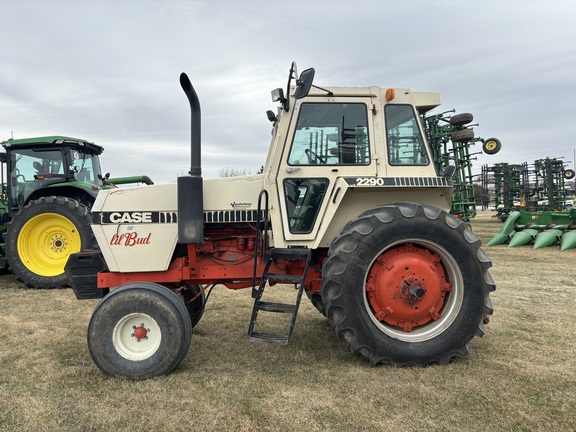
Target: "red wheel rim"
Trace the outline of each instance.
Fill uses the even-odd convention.
[[[376,319],[381,322],[400,329],[408,334],[414,328],[439,319],[441,315],[447,293],[453,289],[447,279],[440,255],[410,243],[404,243],[386,251],[377,257],[368,273],[365,289],[369,305]]]

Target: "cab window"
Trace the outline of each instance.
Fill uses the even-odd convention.
[[[411,105],[400,105],[388,104],[384,108],[387,133],[388,159],[391,165],[429,165],[429,159],[420,130],[418,120]]]
[[[288,159],[288,165],[367,165],[370,161],[368,135],[367,110],[366,104],[356,103],[302,103]]]
[[[56,150],[43,150],[35,151],[32,149],[24,149],[22,150],[16,150],[11,153],[12,163],[12,172],[10,173],[12,193],[11,191],[12,199],[11,206],[16,207],[24,205],[25,201],[32,192],[55,181],[37,178],[38,175],[55,174],[64,174],[64,164],[62,151]]]
[[[320,178],[309,178],[303,179],[284,179],[284,188],[290,233],[301,234],[311,232],[322,203],[329,183],[328,179]]]
[[[101,180],[98,178],[98,174],[100,174],[100,170],[97,156],[90,154],[78,152],[77,150],[72,149],[71,152],[72,167],[76,180],[98,185],[101,184]]]

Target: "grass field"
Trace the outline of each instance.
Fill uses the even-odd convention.
[[[572,327],[576,319],[576,250],[561,252],[555,247],[542,250],[500,247],[484,248],[493,261],[492,275],[498,287],[492,296],[495,312],[483,338],[473,339],[470,355],[443,366],[420,368],[373,367],[344,349],[324,319],[308,301],[303,301],[293,342],[288,347],[253,344],[245,339],[252,305],[249,290],[234,292],[218,286],[212,293],[203,318],[194,330],[191,348],[183,362],[171,375],[140,382],[106,378],[91,361],[86,344],[86,328],[96,301],[76,301],[71,290],[36,291],[24,288],[10,275],[0,276],[0,431],[182,431],[229,430],[316,431],[576,431],[576,334]],[[502,225],[483,213],[473,221],[474,230],[486,242]]]

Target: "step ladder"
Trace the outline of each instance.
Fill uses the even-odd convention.
[[[267,259],[259,287],[253,286],[253,290],[252,295],[255,300],[248,332],[248,339],[255,342],[278,344],[287,345],[291,340],[293,333],[306,277],[310,262],[310,249],[306,248],[272,248]],[[282,314],[292,314],[291,319],[287,333],[281,334],[255,331],[255,327],[259,312]],[[272,282],[297,285],[296,299],[294,304],[271,302],[262,300],[263,294],[268,281]],[[305,260],[306,264],[302,274],[298,275],[271,273],[269,271],[271,265],[275,259],[282,259],[292,261]]]

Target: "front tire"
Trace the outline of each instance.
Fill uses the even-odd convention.
[[[88,327],[88,346],[92,359],[102,372],[113,377],[122,377],[135,380],[141,380],[169,373],[180,364],[187,352],[191,341],[192,327],[187,308],[178,295],[166,288],[153,283],[142,282],[128,284],[114,290],[101,300],[94,311]]]
[[[445,364],[455,357],[467,354],[469,341],[475,336],[483,336],[483,316],[492,314],[489,292],[494,290],[495,286],[488,272],[491,262],[480,248],[480,240],[462,221],[435,207],[410,202],[373,209],[346,225],[341,235],[334,240],[324,264],[322,298],[329,323],[349,349],[367,358],[371,364],[386,363],[405,365]]]
[[[48,196],[32,201],[20,209],[7,226],[6,247],[6,256],[11,270],[26,286],[34,288],[60,288],[68,286],[68,282],[64,268],[70,254],[86,249],[96,249],[97,245],[91,228],[92,216],[88,208],[74,199],[64,197]]]

